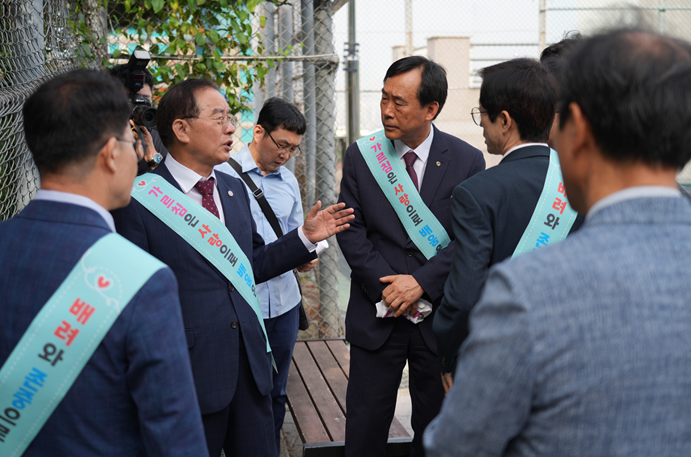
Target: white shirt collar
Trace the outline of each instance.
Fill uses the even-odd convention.
[[[183,191],[186,194],[193,188],[195,184],[201,180],[205,182],[208,178],[202,176],[178,162],[173,158],[172,154],[168,154],[165,160],[165,164],[168,169]],[[210,177],[214,177],[214,186],[218,185],[213,168]]]
[[[631,187],[618,191],[603,198],[598,201],[591,207],[586,216],[586,220],[590,219],[594,214],[605,208],[620,202],[633,199],[649,197],[680,197],[682,193],[677,189],[664,186],[638,186]]]
[[[508,156],[509,154],[518,149],[531,146],[540,146],[549,147],[547,143],[543,143],[533,142],[531,143],[523,143],[516,146],[515,146],[506,152],[503,156],[504,158]]]
[[[84,196],[60,191],[39,189],[37,192],[34,200],[52,201],[57,202],[77,205],[91,209],[97,212],[105,221],[112,232],[116,232],[113,218],[111,214],[104,208],[91,199]]]
[[[402,158],[404,154],[408,152],[412,149],[420,160],[424,163],[427,161],[432,143],[434,134],[434,127],[430,125],[430,132],[427,138],[415,149],[409,147],[399,140],[394,140],[394,146],[400,158]]]

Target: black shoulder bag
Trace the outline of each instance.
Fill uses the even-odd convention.
[[[258,188],[254,182],[247,173],[242,171],[241,165],[231,157],[228,162],[249,188],[275,233],[278,238],[284,236],[278,220],[272,208],[264,195],[262,190]],[[306,314],[302,300],[299,305],[299,330],[305,330],[309,328],[309,319]],[[300,292],[302,298],[302,292],[300,280],[296,270],[293,270]]]

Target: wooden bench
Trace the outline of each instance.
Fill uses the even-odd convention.
[[[343,339],[323,339],[319,340],[297,340],[287,383],[287,402],[303,444],[303,457],[344,457],[346,406],[345,398],[349,374],[350,354]],[[408,456],[412,439],[401,423],[394,417],[390,430],[387,448],[387,456],[393,457]]]

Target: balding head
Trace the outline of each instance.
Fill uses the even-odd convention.
[[[617,30],[585,40],[572,54],[562,77],[561,98],[558,110],[561,114],[560,129],[570,118],[569,103],[577,104],[590,125],[595,140],[604,156],[615,162],[644,163],[653,167],[680,168],[691,159],[691,92],[691,46],[687,43],[653,33],[635,30]]]

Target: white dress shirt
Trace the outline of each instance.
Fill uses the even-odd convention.
[[[513,148],[509,149],[506,153],[504,153],[502,160],[508,156],[509,154],[518,149],[527,147],[532,146],[540,146],[549,147],[547,143],[541,143],[533,142],[531,143],[523,143],[513,147]]]
[[[111,214],[104,208],[91,199],[85,196],[59,191],[39,189],[33,200],[38,200],[51,201],[77,205],[91,209],[98,213],[105,221],[112,232],[116,232],[113,218]]]
[[[394,140],[394,146],[398,154],[399,158],[403,163],[405,168],[405,162],[402,156],[411,151],[415,152],[417,158],[413,165],[413,166],[418,178],[417,188],[421,189],[425,170],[434,134],[434,128],[430,125],[430,132],[427,138],[415,149],[409,147],[399,140]]]
[[[214,169],[208,178],[202,176],[181,164],[174,159],[172,154],[168,154],[165,160],[165,164],[173,177],[177,182],[184,193],[196,203],[202,206],[202,194],[193,186],[201,180],[204,181],[211,177],[214,177],[213,197],[219,213],[219,218],[225,223],[223,208],[218,189],[218,185]],[[304,234],[302,227],[298,228],[298,235],[301,240],[308,251],[312,252],[317,248],[317,244],[311,243]]]

